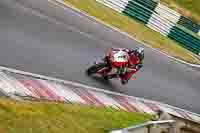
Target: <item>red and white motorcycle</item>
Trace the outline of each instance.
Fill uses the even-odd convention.
[[[123,80],[124,77],[122,76],[124,73],[126,69],[125,69],[128,64],[129,58],[129,56],[126,50],[127,49],[122,49],[118,48],[116,49],[112,49],[109,51],[108,52],[106,57],[103,61],[99,62],[96,61],[92,66],[87,69],[87,71],[86,71],[89,76],[92,75],[96,74],[101,75],[104,79],[108,80],[109,79],[115,78],[120,79],[122,84],[126,84],[125,80]]]

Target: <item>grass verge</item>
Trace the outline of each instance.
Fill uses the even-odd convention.
[[[79,105],[51,103],[47,103],[35,102],[34,103],[28,102],[19,102],[13,101],[6,99],[1,98],[0,101],[0,132],[3,133],[104,133],[109,131],[113,129],[125,127],[136,124],[142,123],[150,119],[152,117],[146,114],[140,113],[131,113],[120,111],[115,112],[110,109],[97,107],[93,107],[85,105]]]
[[[161,1],[163,4],[167,4],[168,7],[172,8],[181,13],[185,16],[186,16],[192,19],[198,23],[200,24],[200,7],[199,9],[200,1],[198,0],[162,0]]]
[[[161,35],[161,34],[150,29],[143,24],[135,20],[133,20],[126,16],[122,15],[119,13],[105,6],[98,3],[94,0],[65,0],[66,4],[79,9],[85,12],[90,15],[95,17],[100,21],[107,24],[108,25],[115,27],[121,30],[122,31],[126,32],[133,37],[138,39],[154,48],[156,48],[168,54],[180,59],[184,60],[190,63],[196,64],[200,64],[200,61],[196,58],[195,57],[193,53],[185,49],[180,46],[174,41]]]

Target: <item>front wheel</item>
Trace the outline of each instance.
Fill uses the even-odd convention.
[[[100,64],[96,64],[87,69],[86,74],[87,72],[88,77],[89,76],[96,73],[100,70],[108,66],[107,65],[106,63],[98,63]]]
[[[128,83],[128,80],[121,80],[121,84],[124,85]]]

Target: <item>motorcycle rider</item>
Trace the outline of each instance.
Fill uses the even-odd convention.
[[[124,48],[123,51],[127,52],[129,56],[128,66],[126,66],[119,72],[109,75],[110,76],[115,76],[119,75],[121,79],[122,84],[124,84],[128,83],[129,79],[131,78],[134,73],[135,73],[143,67],[144,52],[144,48],[140,47],[136,49],[132,49]],[[110,72],[112,69],[111,65],[108,58],[109,56],[110,55],[106,55],[106,57],[104,59],[105,62],[107,62],[108,66],[107,72]],[[119,48],[113,48],[110,50],[114,50]],[[108,76],[105,76],[105,78],[108,78]],[[119,49],[121,49],[120,47]]]

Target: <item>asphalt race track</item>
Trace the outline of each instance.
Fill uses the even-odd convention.
[[[144,69],[136,74],[136,80],[131,80],[128,85],[122,86],[118,80],[107,82],[97,78],[90,78],[85,75],[85,70],[96,58],[101,57],[107,48],[112,47],[134,47],[139,46],[137,42],[121,34],[92,21],[80,15],[69,9],[64,9],[54,5],[46,0],[26,0],[26,3],[21,0],[1,0],[0,5],[0,65],[21,70],[69,80],[97,87],[108,90],[125,93],[126,94],[156,100],[198,113],[200,113],[200,72],[184,65],[173,62],[172,60],[147,48],[145,50],[145,58]]]

